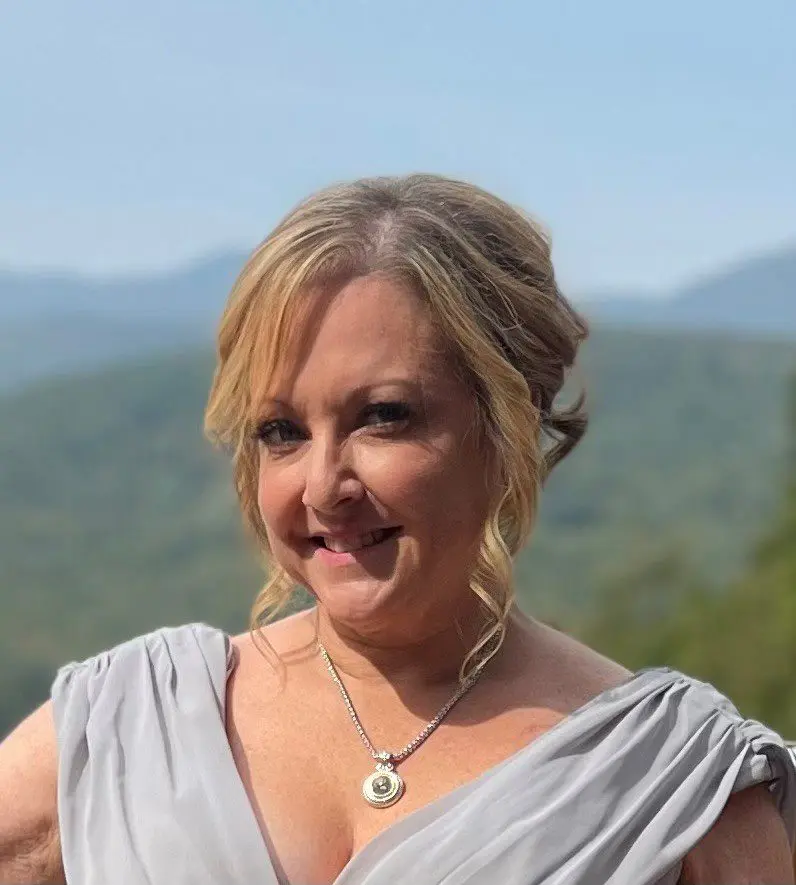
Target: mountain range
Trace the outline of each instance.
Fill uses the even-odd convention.
[[[717,330],[739,332],[750,335],[767,334],[793,336],[796,332],[796,244],[746,261],[705,277],[663,297],[653,299],[632,297],[625,295],[591,298],[581,307],[597,321],[614,325],[677,330]]]
[[[128,357],[146,358],[153,354],[209,342],[229,290],[245,260],[244,253],[227,252],[169,272],[101,279],[70,274],[0,271],[0,388],[11,388],[38,377],[87,369]],[[796,337],[796,244],[716,272],[658,299],[605,294],[572,298],[595,324],[653,329],[733,331],[747,334]]]

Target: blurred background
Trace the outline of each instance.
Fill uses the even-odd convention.
[[[537,530],[516,568],[520,605],[633,667],[667,664],[713,682],[745,712],[796,739],[796,79],[796,7],[791,0],[575,3],[349,0],[134,3],[40,1],[0,7],[0,734],[46,697],[57,667],[159,626],[201,620],[240,633],[261,579],[259,563],[242,536],[227,463],[202,439],[202,413],[213,366],[213,331],[230,286],[248,252],[299,198],[331,181],[373,174],[430,171],[469,179],[526,208],[549,228],[562,287],[593,322],[576,379],[588,388],[593,423],[584,441],[548,483]]]

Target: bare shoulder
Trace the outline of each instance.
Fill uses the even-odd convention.
[[[680,881],[681,885],[706,885],[710,883],[730,881],[739,885],[794,885],[794,860],[784,823],[772,797],[765,785],[757,785],[732,795],[713,827],[685,859]]]
[[[536,673],[543,675],[546,689],[551,695],[550,701],[565,713],[572,712],[602,693],[625,683],[633,675],[630,670],[569,635],[548,625],[534,621],[531,630],[533,648],[531,666]]]
[[[0,881],[11,883],[59,883],[65,881],[58,827],[57,802],[57,742],[51,702],[48,701],[26,718],[0,745],[0,872]]]
[[[264,650],[262,640],[281,657],[292,658],[306,651],[311,645],[314,635],[314,610],[307,609],[292,614],[264,626],[259,632],[259,636],[248,631],[231,637],[233,652],[237,663],[242,665],[255,660],[262,661]]]
[[[259,635],[247,632],[231,637],[233,661],[228,686],[228,697],[238,704],[266,700],[279,694],[284,687],[282,666],[296,663],[311,654],[314,631],[314,621],[311,610],[304,610],[270,623],[262,629]]]

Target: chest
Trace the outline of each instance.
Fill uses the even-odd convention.
[[[267,723],[240,704],[229,729],[233,755],[276,872],[283,885],[303,883],[333,883],[350,860],[379,835],[413,813],[479,777],[533,741],[558,721],[559,715],[551,711],[520,707],[471,723],[442,723],[418,749],[396,767],[406,789],[399,802],[384,808],[372,808],[362,796],[362,783],[376,766],[345,710],[320,710],[306,717],[294,707],[291,712],[271,710]],[[396,750],[420,731],[424,722],[409,736],[403,728],[398,741],[389,743],[388,749]]]

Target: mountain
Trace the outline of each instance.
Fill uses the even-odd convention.
[[[39,377],[102,366],[122,357],[151,355],[210,340],[229,291],[246,258],[243,253],[225,253],[167,273],[94,280],[74,275],[0,272],[0,389],[9,388]],[[657,300],[621,296],[584,299],[581,307],[597,324],[652,328],[741,331],[746,334],[796,336],[796,246],[746,262]]]
[[[791,337],[796,335],[796,246],[790,246],[711,275],[669,294],[655,299],[599,295],[585,301],[582,308],[594,321],[606,324],[676,329],[737,331],[746,334],[778,335]]]
[[[8,389],[45,376],[87,370],[130,357],[144,358],[159,353],[179,350],[188,345],[209,342],[229,291],[246,257],[241,254],[226,254],[166,274],[101,280],[69,275],[0,272],[0,389]]]
[[[163,273],[102,279],[69,274],[43,273],[0,272],[0,322],[42,319],[52,314],[85,313],[119,319],[187,324],[209,331],[220,313],[232,284],[245,261],[245,254],[228,253],[199,261],[189,266]]]
[[[229,630],[241,631],[261,576],[257,562],[242,540],[228,466],[201,437],[202,413],[214,362],[209,350],[108,367],[94,373],[41,381],[0,399],[7,420],[0,423],[0,612],[0,731],[45,694],[56,666],[157,626],[203,619]],[[658,551],[673,548],[704,582],[715,588],[738,574],[775,508],[787,446],[785,403],[788,379],[796,366],[796,343],[746,341],[721,335],[624,332],[597,329],[584,351],[582,373],[589,389],[592,424],[583,443],[556,469],[543,494],[540,520],[529,548],[517,561],[516,579],[523,608],[571,627],[601,605],[600,588]]]
[[[0,325],[0,390],[14,388],[42,377],[88,371],[110,363],[128,359],[144,359],[162,352],[175,352],[186,346],[194,348],[201,339],[209,340],[210,336],[191,326],[172,320],[168,322],[111,317],[82,312],[63,313],[54,310],[45,317],[10,320]]]

